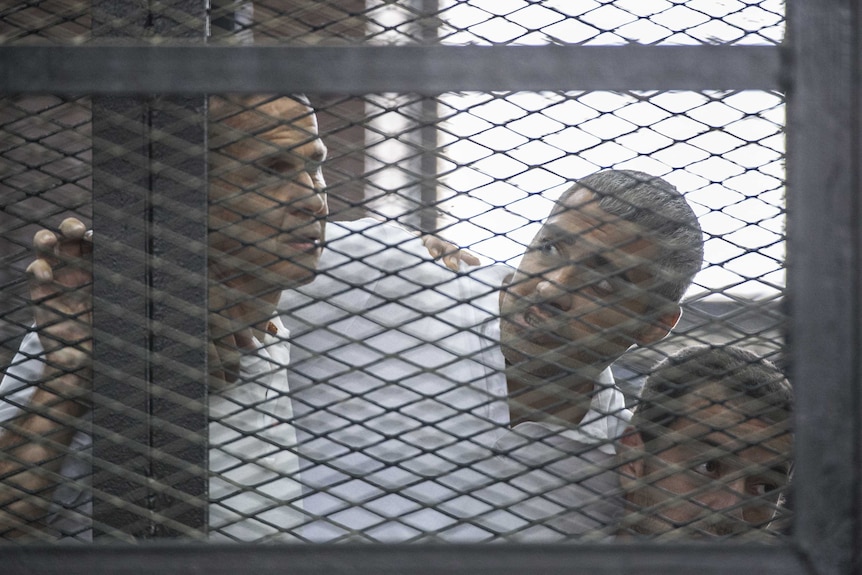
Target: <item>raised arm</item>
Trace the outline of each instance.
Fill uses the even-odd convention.
[[[88,409],[88,396],[91,384],[92,312],[91,234],[79,220],[71,218],[62,221],[58,233],[40,229],[34,237],[36,258],[27,269],[37,330],[44,354],[41,358],[43,370],[41,379],[29,383],[35,388],[28,402],[16,416],[2,423],[0,438],[0,538],[23,538],[46,535],[48,529],[46,521],[54,490],[63,480],[59,473],[62,462],[78,426],[79,419]]]

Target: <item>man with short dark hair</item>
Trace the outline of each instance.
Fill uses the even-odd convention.
[[[520,541],[561,541],[575,537],[580,541],[630,540],[636,537],[663,540],[739,537],[763,542],[776,536],[770,525],[782,513],[781,497],[789,481],[792,465],[790,423],[794,401],[789,383],[775,366],[749,351],[733,346],[684,348],[658,365],[647,379],[631,425],[616,443],[618,456],[539,423],[523,423],[500,437],[495,456],[482,463],[481,470],[494,480],[471,486],[474,497],[485,504],[462,505],[463,520],[496,532],[501,539]]]
[[[470,491],[497,483],[495,456],[510,426],[530,422],[529,438],[558,435],[613,453],[612,441],[622,433],[629,419],[622,396],[608,367],[633,344],[647,345],[666,336],[680,317],[679,301],[702,263],[702,235],[695,214],[673,185],[642,172],[609,169],[580,180],[561,197],[525,253],[518,270],[498,265],[457,273],[430,262],[420,241],[392,226],[371,220],[331,225],[317,280],[305,287],[287,292],[278,307],[293,336],[291,379],[305,493],[304,508],[313,520],[302,532],[312,541],[489,540],[520,528],[504,521],[460,521],[466,515],[485,512],[498,516],[483,497]],[[574,520],[564,529],[569,535],[583,529]],[[520,452],[531,458],[529,441]]]
[[[665,180],[638,171],[606,170],[582,179],[564,193],[527,249],[518,270],[501,292],[501,345],[509,367],[507,377],[513,423],[552,416],[575,425],[581,421],[588,405],[584,404],[601,373],[633,345],[645,346],[665,338],[681,316],[680,301],[703,262],[703,237],[696,217],[682,195]]]
[[[780,511],[780,499],[789,482],[792,466],[792,433],[793,394],[790,384],[774,365],[751,352],[734,346],[687,348],[663,361],[647,379],[630,428],[620,440],[622,464],[620,471],[627,507],[621,534],[669,539],[762,534]]]

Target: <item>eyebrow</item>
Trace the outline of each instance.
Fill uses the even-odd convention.
[[[790,463],[788,463],[771,467],[769,470],[777,474],[789,477],[792,467]]]
[[[633,286],[637,285],[633,278],[629,274],[637,268],[630,267],[622,269],[613,261],[608,259],[602,255],[596,253],[590,260],[594,258],[598,268],[603,270],[605,278],[619,278]]]
[[[575,236],[567,231],[552,223],[545,223],[544,228],[546,232],[544,235],[562,242],[567,245],[574,245],[576,242]]]
[[[621,266],[616,262],[607,258],[604,254],[610,252],[618,253],[622,252],[621,248],[613,246],[601,252],[592,254],[591,258],[595,258],[599,267],[606,268],[614,268],[604,275],[609,278],[617,277],[634,286],[638,285],[636,281],[629,275],[640,268],[643,263],[627,266]],[[559,241],[568,246],[574,246],[582,234],[573,234],[565,230],[554,223],[546,222],[543,227],[547,230],[546,236],[555,241]],[[590,258],[585,258],[578,261],[587,262]],[[600,226],[595,226],[589,229],[596,229]],[[631,254],[625,253],[625,255],[635,257]]]
[[[718,440],[710,438],[708,434],[703,436],[692,438],[692,441],[685,447],[694,448],[700,445],[706,445],[714,449],[722,449],[726,453],[734,453],[727,450],[727,442],[718,441]]]
[[[697,440],[700,443],[708,445],[715,449],[724,450],[726,456],[730,455],[736,457],[741,460],[742,458],[737,453],[737,451],[731,451],[726,448],[727,444],[710,438],[709,436],[705,436]],[[771,472],[786,476],[790,474],[790,470],[792,465],[790,461],[784,461],[786,462],[776,464],[768,468]],[[760,446],[759,444],[751,445],[740,445],[741,448]],[[763,468],[767,468],[763,465],[754,463]],[[770,448],[764,448],[768,450]]]

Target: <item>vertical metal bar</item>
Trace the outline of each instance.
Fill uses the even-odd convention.
[[[153,534],[157,536],[187,535],[201,538],[206,534],[207,454],[206,364],[207,356],[207,217],[205,100],[200,97],[156,99],[150,117],[152,133],[157,136],[151,144],[152,177],[151,248],[152,264],[150,272],[152,301],[151,378],[152,455],[151,472],[155,491],[151,507],[157,519]]]
[[[96,538],[128,539],[145,536],[148,531],[149,462],[148,457],[149,428],[147,387],[148,377],[147,353],[148,345],[147,232],[148,190],[146,105],[135,98],[103,98],[93,99],[93,172],[95,245],[94,250],[94,304],[93,457],[94,525]]]
[[[420,223],[421,230],[426,233],[434,233],[438,232],[437,183],[437,129],[436,125],[437,117],[437,102],[435,98],[425,96],[420,105],[420,110],[422,126],[420,130],[420,144],[421,148],[420,169],[421,176],[420,185],[420,200],[421,204]]]
[[[421,180],[420,185],[420,200],[422,207],[422,211],[420,215],[420,227],[423,232],[436,234],[438,225],[437,194],[437,130],[438,110],[436,98],[429,96],[425,96],[421,103],[420,115],[422,126],[420,133],[421,158],[420,165]],[[420,23],[421,38],[425,45],[432,45],[437,43],[439,21],[437,15],[439,4],[438,0],[421,0],[421,12],[423,17]]]
[[[152,505],[159,520],[154,530],[156,536],[185,535],[203,539],[207,526],[207,439],[207,240],[206,96],[155,98],[151,109],[152,213],[152,349],[151,444],[153,449],[152,478],[157,488]],[[206,3],[197,0],[171,0],[170,9],[151,15],[155,34],[162,36],[206,40],[207,29]]]
[[[93,98],[94,226],[98,233],[94,257],[94,407],[93,411],[94,499],[95,537],[126,540],[169,535],[204,536],[206,527],[206,317],[206,123],[204,95],[186,98]],[[113,0],[99,0],[93,4],[94,36],[133,38],[153,35],[204,39],[206,18],[204,2],[182,0],[161,6],[159,14],[150,12],[144,4]]]
[[[789,3],[788,47],[793,68],[788,100],[788,225],[789,291],[791,298],[792,373],[798,400],[796,451],[795,535],[800,548],[821,574],[849,573],[858,559],[860,484],[860,366],[859,361],[861,318],[860,289],[860,130],[859,6],[851,0],[826,0],[817,4],[799,0]]]

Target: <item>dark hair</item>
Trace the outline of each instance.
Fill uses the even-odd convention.
[[[720,347],[694,346],[685,348],[660,362],[647,378],[631,422],[646,442],[662,436],[673,423],[685,414],[687,401],[709,385],[717,384],[723,392],[722,404],[728,405],[752,419],[757,418],[777,423],[788,419],[793,411],[793,394],[791,385],[780,370],[772,363],[748,350],[733,345],[725,345]]]
[[[703,260],[703,238],[702,231],[696,216],[682,194],[664,179],[641,172],[628,170],[604,170],[580,180],[560,197],[558,206],[562,206],[565,198],[579,189],[588,189],[597,195],[601,209],[608,213],[641,226],[646,236],[659,246],[659,255],[654,263],[654,272],[657,280],[651,291],[666,302],[678,303],[701,268]]]

